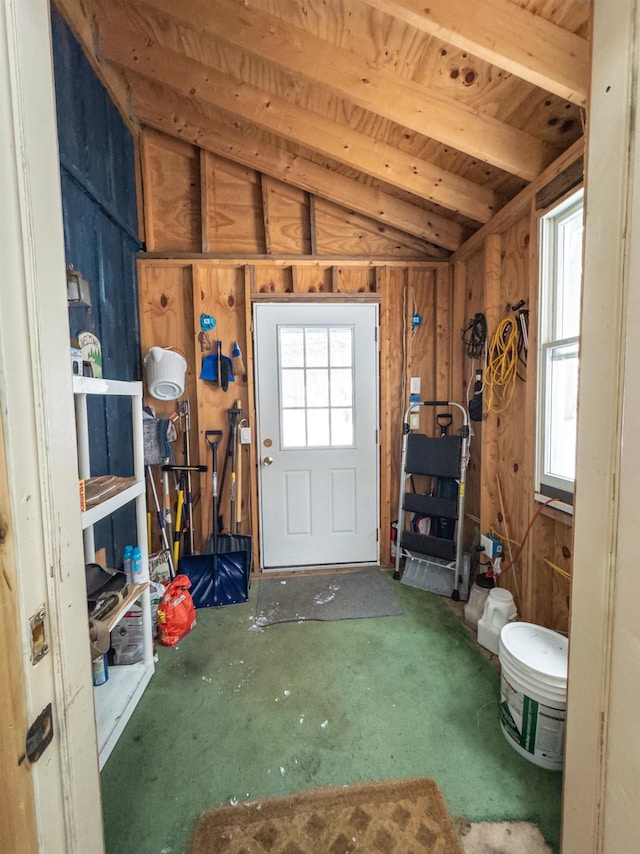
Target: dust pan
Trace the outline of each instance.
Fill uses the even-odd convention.
[[[222,355],[219,360],[216,354],[208,354],[202,359],[201,368],[199,379],[214,382],[218,382],[218,362],[224,363],[224,371],[228,382],[234,382],[235,378],[233,373],[232,360],[230,357]]]

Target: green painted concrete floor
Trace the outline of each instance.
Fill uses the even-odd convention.
[[[103,770],[102,787],[107,854],[181,854],[187,850],[193,825],[202,810],[222,803],[275,796],[327,785],[424,776],[436,779],[454,818],[475,821],[530,821],[537,825],[556,852],[560,846],[561,774],[539,768],[514,752],[499,728],[499,676],[442,597],[392,581],[388,578],[405,611],[401,617],[279,624],[260,628],[254,626],[258,581],[251,586],[249,603],[198,611],[198,626],[173,649],[160,648],[156,673]]]

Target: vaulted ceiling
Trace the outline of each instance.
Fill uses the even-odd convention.
[[[587,0],[443,0],[162,0],[55,0],[89,50],[107,85],[133,122],[175,136],[401,230],[437,248],[453,251],[584,133],[589,74],[589,28],[591,5]]]

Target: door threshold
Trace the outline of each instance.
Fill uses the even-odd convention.
[[[382,569],[379,563],[368,563],[341,564],[314,566],[297,566],[287,567],[265,568],[261,569],[258,577],[267,575],[270,577],[284,576],[289,577],[302,574],[309,575],[336,574],[351,572],[357,569]]]

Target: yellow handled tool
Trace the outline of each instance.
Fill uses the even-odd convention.
[[[174,566],[177,572],[178,563],[179,559],[180,541],[182,517],[182,513],[184,501],[184,492],[182,488],[180,488],[177,495],[177,507],[176,511],[174,535],[173,552],[173,556]]]

